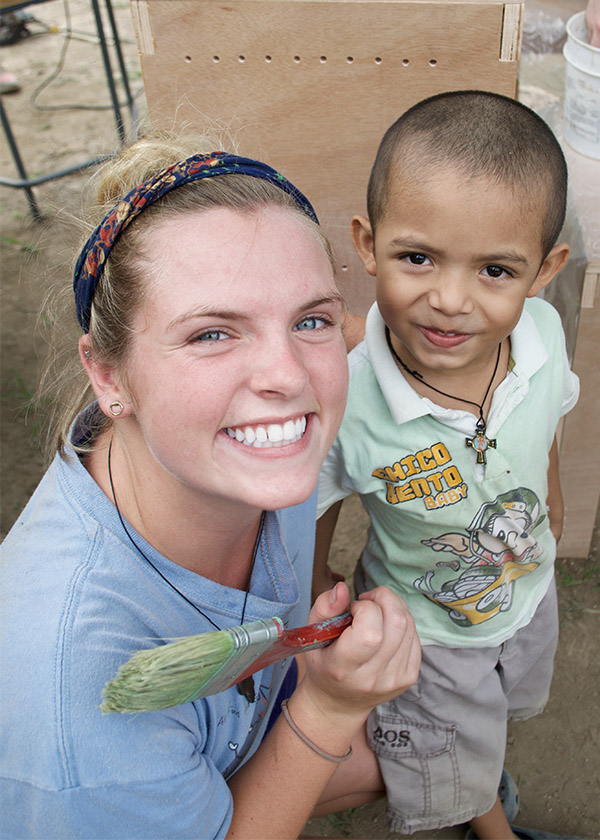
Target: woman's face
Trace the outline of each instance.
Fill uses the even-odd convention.
[[[135,330],[125,372],[134,411],[120,424],[137,473],[193,493],[242,503],[265,510],[303,502],[315,488],[321,463],[335,436],[345,408],[348,363],[341,331],[342,306],[328,258],[316,234],[291,211],[276,206],[246,215],[222,207],[168,221],[146,236],[148,291],[134,324]]]

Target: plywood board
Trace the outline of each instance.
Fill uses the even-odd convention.
[[[565,504],[565,516],[564,531],[559,547],[561,556],[574,557],[588,557],[600,498],[600,448],[597,444],[600,388],[600,368],[597,357],[600,340],[600,261],[588,264],[585,277],[573,369],[579,375],[581,388],[579,402],[573,411],[566,417],[560,450],[561,483]]]
[[[364,212],[367,178],[379,142],[386,128],[409,106],[430,95],[447,90],[477,87],[515,96],[522,7],[519,3],[385,0],[173,0],[131,0],[152,127],[192,124],[199,129],[214,122],[238,135],[240,152],[263,159],[280,170],[308,195],[334,245],[340,266],[340,280],[352,310],[364,313],[374,297],[372,283],[357,260],[349,235],[349,220],[354,212]]]

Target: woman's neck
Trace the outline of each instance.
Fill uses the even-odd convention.
[[[195,493],[165,473],[161,475],[162,481],[155,475],[149,475],[146,469],[141,476],[116,435],[110,448],[110,433],[98,440],[94,448],[84,460],[85,467],[111,502],[115,503],[122,517],[154,548],[173,562],[223,585],[243,590],[247,588],[252,570],[254,549],[261,522],[261,511],[243,504]]]

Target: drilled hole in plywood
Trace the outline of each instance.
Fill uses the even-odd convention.
[[[349,267],[347,266],[349,265],[343,265],[342,264],[341,269],[343,272],[347,272]]]
[[[186,55],[184,59],[186,63],[190,63],[192,60],[191,56],[187,55]]]
[[[354,60],[355,59],[351,56],[348,56],[347,58],[347,62],[348,64],[352,64]]]
[[[321,55],[320,58],[320,62],[322,63],[326,63],[327,61],[327,56],[323,55]]]
[[[437,60],[432,58],[432,59],[429,60],[429,64],[431,67],[435,67],[437,64]]]
[[[272,60],[272,56],[270,55],[266,55],[265,57],[265,61],[268,63],[270,63]]]
[[[299,63],[301,60],[300,56],[296,55],[295,55],[293,59],[295,63]]]
[[[404,66],[408,66],[409,64],[409,59],[406,58],[402,60],[402,65]]]
[[[212,60],[213,60],[214,63],[218,63],[220,61],[220,57],[216,55],[214,55]]]
[[[381,64],[382,62],[382,58],[378,56],[374,58],[374,60],[376,64]]]
[[[244,63],[245,61],[246,60],[244,55],[239,55],[238,58],[238,60],[240,63]]]

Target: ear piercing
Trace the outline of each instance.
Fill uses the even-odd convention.
[[[110,413],[115,417],[117,417],[123,412],[124,408],[123,404],[119,401],[115,401],[110,404],[109,409]]]

